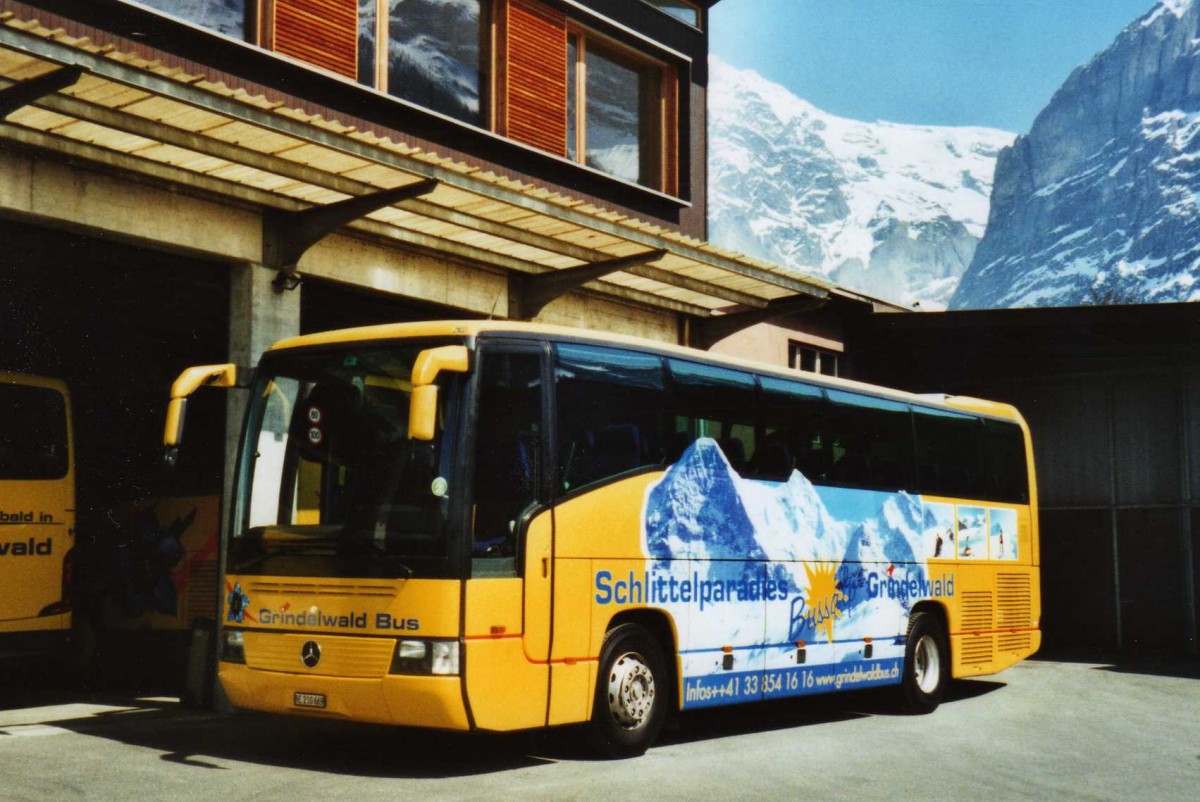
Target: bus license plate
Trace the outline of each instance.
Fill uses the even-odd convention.
[[[326,696],[322,694],[296,692],[294,695],[294,706],[316,708],[326,708]]]

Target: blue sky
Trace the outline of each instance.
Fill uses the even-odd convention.
[[[1072,70],[1108,45],[1126,25],[1153,8],[1157,0],[722,0],[711,10],[711,52],[736,67],[753,69],[828,112],[856,119],[944,125],[982,125],[1023,134]]]

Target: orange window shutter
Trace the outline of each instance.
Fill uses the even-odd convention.
[[[502,133],[513,139],[561,156],[566,156],[567,118],[567,32],[565,15],[530,0],[510,0],[505,4],[503,86],[501,91],[504,97]]]
[[[357,76],[357,0],[274,0],[273,49],[278,52],[343,75],[353,77]]]

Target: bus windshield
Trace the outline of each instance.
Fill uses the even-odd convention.
[[[451,374],[439,378],[438,427],[432,442],[410,440],[407,433],[413,364],[421,350],[446,343],[419,341],[384,345],[370,344],[271,354],[264,358],[252,396],[242,462],[241,485],[246,502],[238,513],[240,522],[230,540],[229,571],[240,574],[377,578],[440,577],[449,575],[453,553],[449,543],[451,452],[460,381]]]

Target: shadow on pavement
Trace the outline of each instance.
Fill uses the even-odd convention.
[[[1097,666],[1097,669],[1111,672],[1191,679],[1200,679],[1200,661],[1186,661],[1171,659],[1148,659],[1124,660],[1107,665]]]
[[[54,727],[158,751],[162,760],[190,767],[217,771],[228,770],[230,761],[353,776],[415,779],[459,777],[495,773],[562,761],[594,761],[582,728],[565,728],[529,733],[480,735],[447,733],[325,720],[250,713],[220,714],[188,711],[171,701],[114,695],[91,695],[82,701],[112,707],[77,719],[53,721]],[[685,713],[661,736],[661,745],[682,744],[754,733],[849,721],[877,715],[900,715],[890,695],[879,691],[858,691],[832,696],[794,699]],[[969,680],[951,683],[944,704],[954,704],[1003,688],[1003,683]]]
[[[1090,665],[1096,670],[1118,673],[1190,679],[1200,679],[1200,659],[1175,655],[1108,655],[1052,654],[1040,654],[1031,659],[1038,661]]]
[[[684,744],[749,734],[835,723],[879,716],[903,716],[890,688],[849,692],[689,711],[669,722],[659,740],[659,745]],[[558,730],[532,735],[536,741],[548,741],[537,754],[557,760],[601,760],[590,750],[583,733],[564,739]],[[948,705],[982,696],[1004,687],[1005,683],[973,679],[950,682],[943,703]]]
[[[49,663],[27,662],[21,663],[0,664],[0,714],[23,709],[72,704],[123,704],[134,698],[166,696],[179,696],[178,683],[142,677],[108,677],[101,682],[71,674],[60,665]]]
[[[548,762],[530,755],[532,743],[530,735],[480,736],[251,713],[220,714],[185,711],[176,704],[162,704],[151,710],[103,713],[71,721],[57,721],[55,726],[92,737],[103,738],[160,752],[163,761],[216,771],[229,770],[229,761],[352,776],[391,778],[447,778],[505,771]]]

